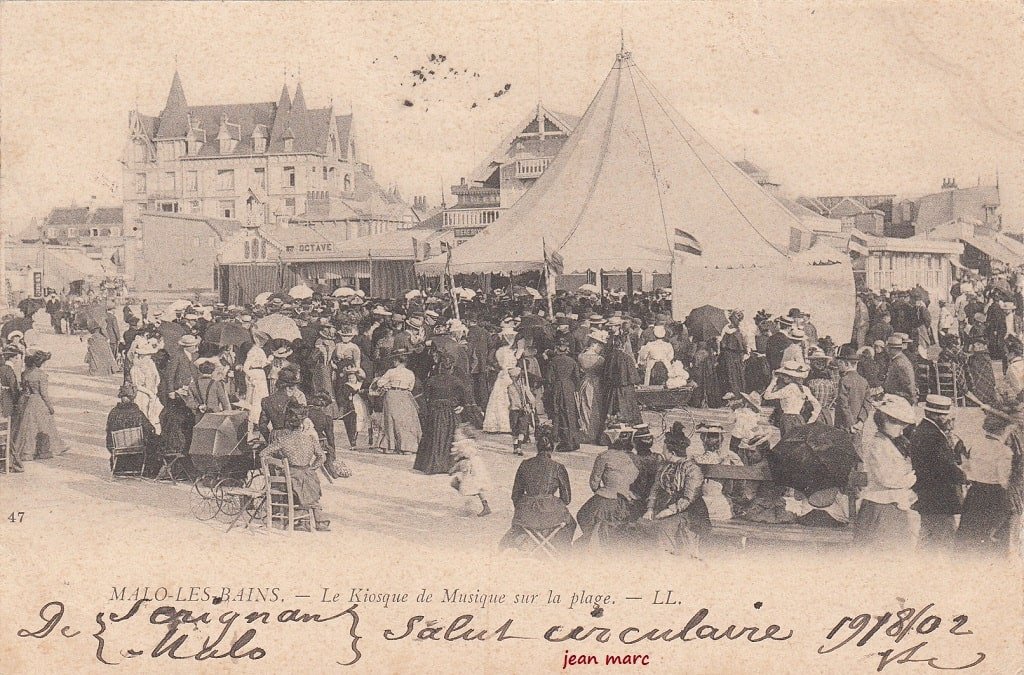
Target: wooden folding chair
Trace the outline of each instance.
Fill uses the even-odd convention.
[[[145,452],[143,430],[141,426],[112,431],[113,448],[111,450],[111,473],[113,477],[142,477],[145,466]],[[138,467],[118,472],[118,462],[129,458],[138,458]]]
[[[936,393],[950,398],[954,401],[955,405],[961,407],[965,405],[965,392],[961,391],[955,365],[948,363],[940,363],[936,365]]]
[[[555,559],[559,557],[560,553],[558,549],[554,546],[552,540],[562,529],[566,527],[566,523],[561,523],[555,527],[543,530],[535,530],[527,528],[523,528],[533,543],[533,547],[527,550],[528,553],[544,553],[549,559]]]
[[[266,513],[266,524],[268,529],[276,527],[286,530],[294,530],[297,524],[304,523],[311,531],[313,523],[311,510],[303,507],[296,507],[291,482],[290,468],[287,460],[270,457],[263,457],[261,461],[263,471],[266,478],[266,495],[265,499]]]
[[[11,418],[7,417],[0,417],[0,444],[3,444],[0,448],[0,473],[10,473],[12,464],[12,450],[11,446],[12,424]]]
[[[919,395],[919,399],[923,400],[925,396],[932,393],[936,393],[934,364],[929,361],[916,363],[915,370],[915,378]]]

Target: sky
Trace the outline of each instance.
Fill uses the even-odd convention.
[[[692,3],[355,3],[0,3],[0,225],[14,232],[59,204],[120,203],[121,165],[130,110],[159,115],[176,67],[189,104],[277,101],[282,84],[301,80],[309,107],[333,105],[337,114],[354,111],[358,155],[373,166],[382,185],[396,184],[408,201],[420,193],[437,205],[442,190],[470,172],[539,100],[555,111],[582,114],[612,65],[622,37],[640,67],[676,110],[728,157],[751,160],[768,171],[786,194],[921,194],[937,191],[945,177],[955,177],[960,186],[994,183],[998,172],[1006,230],[1024,229],[1024,2],[916,2],[800,3],[796,2]],[[427,82],[417,81],[410,71],[431,64],[430,55],[446,57]]]

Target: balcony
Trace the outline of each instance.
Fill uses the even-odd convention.
[[[551,162],[552,158],[548,157],[542,158],[518,159],[512,163],[514,168],[514,177],[518,179],[534,179],[539,177],[547,168]]]
[[[503,210],[498,208],[487,208],[483,209],[451,209],[444,212],[444,227],[449,228],[480,228],[485,227],[497,220]]]

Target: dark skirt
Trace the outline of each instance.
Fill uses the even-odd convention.
[[[594,494],[580,509],[577,514],[577,519],[580,528],[581,536],[575,545],[588,545],[596,531],[599,539],[607,537],[615,532],[619,526],[631,520],[633,516],[629,501],[620,495],[615,498],[608,498]]]
[[[315,467],[299,467],[289,466],[293,494],[297,503],[301,506],[307,507],[316,506],[319,502],[321,495],[321,485]]]
[[[698,555],[701,541],[710,529],[711,523],[706,505],[703,498],[698,498],[683,512],[659,519],[637,521],[636,528],[650,543],[678,554],[683,553]]]
[[[449,398],[431,401],[425,415],[423,434],[418,447],[413,468],[426,474],[448,473],[453,464],[451,453],[455,429],[458,423],[458,416],[455,411],[455,405]]]
[[[608,389],[606,417],[616,416],[618,420],[629,424],[642,422],[640,408],[637,397],[635,385],[615,386]]]
[[[854,524],[854,543],[860,547],[896,550],[911,550],[915,544],[910,512],[899,509],[895,504],[884,504],[863,500],[859,508]]]
[[[959,527],[954,538],[958,545],[975,550],[995,553],[1008,551],[1009,537],[1009,526],[1012,511],[1008,491],[1000,485],[973,482],[964,501]]]

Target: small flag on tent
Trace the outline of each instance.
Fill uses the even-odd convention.
[[[546,241],[542,238],[542,247],[545,269],[549,269],[556,274],[560,275],[563,273],[564,265],[564,258],[556,251],[547,252]]]
[[[703,255],[702,247],[698,240],[692,235],[678,228],[675,231],[676,241],[674,245],[675,250],[692,254],[698,256]]]

